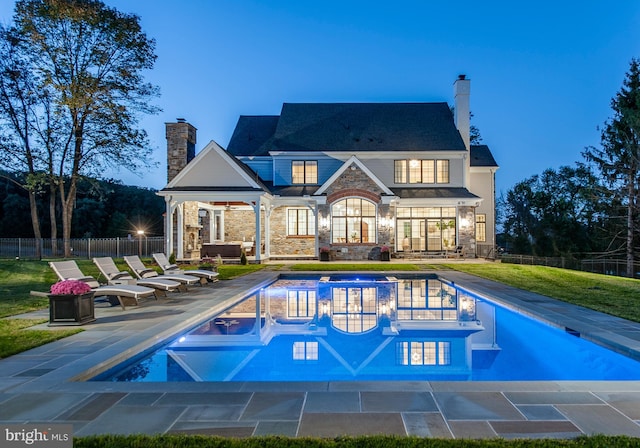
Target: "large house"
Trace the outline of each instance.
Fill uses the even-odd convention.
[[[179,259],[198,259],[206,255],[238,256],[243,249],[257,262],[281,258],[318,258],[321,252],[328,252],[333,260],[357,260],[377,256],[382,246],[388,246],[393,256],[462,254],[466,257],[490,256],[495,245],[495,173],[498,167],[488,146],[470,144],[470,81],[462,74],[454,83],[454,111],[445,103],[284,103],[278,116],[241,116],[226,150],[213,141],[195,155],[196,129],[184,120],[165,124],[168,147],[168,184],[158,193],[166,199],[166,228],[167,250]]]

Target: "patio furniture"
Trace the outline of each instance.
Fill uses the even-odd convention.
[[[180,283],[179,289],[182,291],[186,291],[188,286],[196,283],[200,280],[197,277],[180,274],[166,274],[160,275],[154,270],[146,267],[138,256],[125,256],[124,259],[127,264],[138,278],[144,280],[152,278],[156,279],[158,278],[171,280]]]
[[[208,243],[202,245],[201,252],[201,256],[206,257],[215,257],[219,255],[223,258],[240,258],[242,250],[242,247],[240,243]]]
[[[115,263],[111,257],[98,257],[93,259],[94,264],[96,265],[109,284],[136,284],[149,287],[156,289],[159,294],[166,296],[166,292],[170,292],[180,289],[181,283],[170,279],[155,278],[135,279],[128,271],[119,271]]]
[[[52,268],[60,280],[74,279],[83,281],[89,285],[96,296],[107,296],[112,304],[119,303],[124,311],[127,306],[139,306],[138,299],[154,296],[157,301],[156,289],[138,285],[109,285],[101,286],[97,280],[93,277],[84,275],[73,259],[67,261],[49,262],[50,267]],[[117,298],[117,302],[111,299],[113,297]]]
[[[201,285],[206,284],[209,282],[213,282],[218,281],[219,272],[217,272],[200,269],[190,270],[182,270],[175,264],[170,263],[168,259],[164,253],[155,253],[151,255],[163,271],[163,274],[180,274],[192,276],[199,278]]]

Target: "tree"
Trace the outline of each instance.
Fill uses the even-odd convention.
[[[635,246],[639,236],[640,196],[640,61],[633,58],[622,87],[611,102],[613,117],[606,122],[601,133],[601,148],[590,147],[585,149],[583,155],[587,161],[592,162],[602,175],[617,200],[626,207],[626,250],[627,276],[633,277],[636,251]]]
[[[143,72],[152,68],[155,61],[155,42],[143,33],[137,16],[122,13],[97,0],[18,0],[14,17],[15,32],[22,39],[20,48],[36,78],[36,88],[46,93],[51,108],[39,113],[51,113],[55,118],[56,128],[50,128],[48,135],[57,143],[50,158],[51,167],[62,206],[62,224],[65,257],[71,255],[70,237],[78,182],[83,175],[100,175],[108,167],[121,166],[135,172],[147,165],[151,150],[148,144],[146,132],[137,128],[140,113],[157,113],[157,108],[148,103],[158,92],[156,87],[144,82]]]
[[[518,183],[499,201],[503,220],[503,227],[508,239],[510,249],[518,253],[529,253],[541,256],[559,256],[592,251],[597,243],[597,239],[593,237],[601,214],[602,199],[599,195],[599,182],[587,166],[578,163],[576,167],[562,166],[557,170],[547,169],[540,175],[536,175]]]
[[[41,239],[41,230],[36,196],[39,182],[38,170],[41,169],[41,159],[38,146],[33,144],[34,113],[40,99],[36,85],[36,81],[24,53],[21,49],[21,40],[15,31],[4,27],[0,27],[0,126],[3,132],[0,142],[0,164],[6,167],[21,168],[28,173],[24,183],[18,183],[16,179],[11,177],[6,177],[28,192],[31,218],[33,232],[35,239]],[[36,256],[40,258],[40,245],[36,244]]]

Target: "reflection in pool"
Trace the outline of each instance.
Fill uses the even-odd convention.
[[[452,380],[456,381],[527,380],[621,380],[640,379],[640,363],[478,297],[435,276],[409,277],[334,275],[326,277],[283,276],[271,285],[249,295],[243,301],[181,336],[158,351],[134,363],[116,368],[96,379],[115,381],[329,381]]]

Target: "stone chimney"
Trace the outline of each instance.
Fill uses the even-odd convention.
[[[470,80],[466,79],[466,75],[460,74],[454,84],[454,102],[455,123],[456,127],[460,133],[468,151],[470,148]]]
[[[182,118],[178,118],[176,123],[165,123],[166,128],[167,150],[167,182],[169,182],[195,157],[196,129]]]

